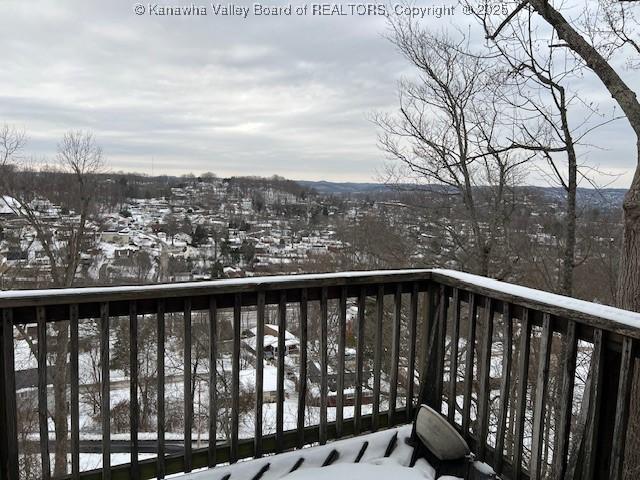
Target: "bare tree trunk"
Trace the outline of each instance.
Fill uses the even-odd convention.
[[[630,188],[625,197],[624,204],[624,236],[617,291],[617,304],[622,308],[635,311],[640,311],[640,170],[637,170]],[[640,365],[635,364],[629,413],[629,417],[635,421],[630,422],[628,427],[624,469],[624,479],[629,480],[637,479],[640,468]],[[640,159],[640,140],[638,146],[638,154]]]
[[[560,110],[563,132],[567,149],[568,169],[567,198],[566,214],[565,245],[563,260],[563,268],[561,284],[561,293],[570,297],[573,292],[573,278],[575,263],[576,235],[576,225],[577,219],[576,206],[577,184],[577,158],[574,144],[568,121],[564,90],[563,88],[560,93],[561,97],[561,106]]]
[[[621,308],[633,311],[640,311],[640,167],[635,173],[631,186],[625,197],[623,205],[624,215],[624,234],[617,290],[617,305]],[[638,158],[640,158],[640,139],[637,140]]]
[[[573,292],[573,276],[575,264],[576,234],[576,225],[577,221],[576,216],[576,185],[575,178],[577,173],[573,170],[574,183],[570,183],[570,187],[567,193],[567,205],[565,223],[566,221],[565,234],[565,246],[563,254],[562,276],[561,283],[561,294],[571,296]]]
[[[482,246],[479,247],[480,259],[480,264],[479,268],[480,268],[479,274],[488,278],[489,274],[490,251],[490,247]]]

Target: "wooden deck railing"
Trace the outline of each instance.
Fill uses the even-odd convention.
[[[455,272],[440,270],[406,270],[269,277],[167,285],[0,292],[2,314],[0,371],[0,480],[25,478],[24,462],[38,458],[41,478],[52,478],[50,420],[53,393],[48,389],[51,361],[48,332],[52,324],[68,325],[68,383],[63,387],[69,403],[69,465],[64,478],[153,478],[327,441],[412,421],[415,404],[424,401],[442,412],[462,432],[476,454],[505,478],[619,478],[623,459],[633,363],[638,355],[634,345],[640,337],[640,315]],[[80,429],[82,393],[89,387],[82,381],[79,360],[84,353],[87,323],[97,328],[100,378],[99,390],[101,470],[81,471],[81,449],[93,438]],[[131,452],[131,463],[111,465],[113,426],[110,377],[114,330],[126,325],[129,354],[129,435],[115,439]],[[37,366],[38,429],[25,431],[18,418],[23,391],[16,390],[16,345],[28,338]],[[146,346],[138,343],[142,324],[152,325],[156,355],[153,376],[155,390],[154,427],[141,435],[139,387],[147,379],[137,366]],[[275,427],[265,424],[263,339],[266,325],[277,323]],[[168,371],[164,352],[177,349],[182,356],[181,395],[184,423],[177,441],[175,431],[167,438],[167,385],[176,386],[176,372]],[[203,377],[210,389],[207,396],[206,437],[213,440],[201,449],[193,436],[195,416],[194,382]],[[248,393],[253,407],[247,410],[240,377],[245,356],[243,325],[257,329],[254,357],[248,361],[255,370],[254,390]],[[219,368],[193,369],[197,355],[209,368],[222,362],[229,374],[228,392],[220,391]],[[299,337],[298,362],[293,368],[286,352],[287,330]],[[354,368],[353,409],[345,407],[347,368]],[[285,383],[294,381],[296,397],[287,403]],[[329,389],[335,382],[336,408],[328,406]],[[296,406],[295,421],[288,421],[285,405]],[[228,420],[228,432],[219,431],[221,416]],[[139,457],[151,444],[155,458]],[[319,365],[319,378],[312,378],[309,366]],[[247,417],[252,419],[251,436],[246,431]]]

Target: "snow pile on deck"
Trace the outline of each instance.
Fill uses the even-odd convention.
[[[343,464],[339,465],[333,465],[323,468],[318,468],[296,471],[284,477],[288,480],[333,480],[338,479],[361,480],[387,480],[391,479],[406,480],[424,480],[424,475],[416,469],[399,466],[360,464]]]
[[[387,472],[384,477],[366,474],[366,480],[381,478],[390,479],[389,472],[395,472],[397,480],[412,479],[435,480],[435,470],[423,459],[418,460],[414,468],[408,468],[413,450],[411,446],[407,445],[406,440],[411,434],[411,424],[402,427],[329,443],[322,446],[316,446],[259,459],[245,461],[234,465],[218,467],[179,477],[188,480],[234,480],[258,478],[262,480],[289,479],[295,480],[325,478],[323,470],[334,471],[333,479],[346,478],[355,480],[359,465],[354,465],[355,461],[372,467],[362,471],[374,471],[382,475]],[[394,447],[387,458],[385,455],[395,435],[397,436]],[[332,455],[334,459],[329,467],[322,467]],[[401,478],[396,474],[403,471]],[[291,473],[296,465],[295,472]],[[354,473],[344,474],[348,471]]]

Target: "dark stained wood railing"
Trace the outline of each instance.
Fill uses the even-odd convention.
[[[490,464],[502,478],[561,479],[584,478],[588,479],[621,478],[633,368],[638,356],[636,344],[640,336],[640,314],[532,290],[458,272],[433,270],[429,280],[441,288],[439,303],[433,316],[438,322],[431,344],[437,351],[428,358],[436,365],[431,369],[433,380],[425,379],[427,402],[447,416],[465,437],[480,460]],[[443,372],[450,385],[445,393],[439,390],[440,373],[439,363],[443,358],[449,368]],[[441,354],[441,331],[449,331],[445,341],[451,346]],[[462,360],[464,368],[463,383],[458,382],[458,365]],[[466,317],[466,325],[459,324]]]
[[[20,479],[22,454],[40,457],[42,479],[53,476],[50,454],[52,450],[47,414],[52,402],[47,375],[47,327],[56,322],[69,322],[69,467],[64,478],[162,478],[166,475],[291,449],[410,422],[419,401],[435,407],[461,432],[481,460],[491,465],[503,478],[621,478],[632,373],[638,354],[635,344],[640,337],[640,315],[450,271],[436,270],[405,270],[255,278],[168,285],[1,292],[2,326],[0,330],[0,480]],[[99,326],[101,441],[103,469],[81,472],[81,450],[85,445],[80,430],[81,373],[78,361],[84,338],[82,325],[89,320]],[[111,466],[113,449],[110,365],[113,330],[122,317],[127,320],[129,349],[129,417],[131,463]],[[19,437],[15,346],[20,332],[33,331],[38,371],[36,389],[39,408],[38,433]],[[141,383],[139,328],[150,319],[155,323],[155,385],[157,390],[154,441],[141,436],[140,404],[137,393]],[[206,318],[208,374],[203,376],[209,387],[206,430],[211,441],[202,449],[193,442],[195,418],[193,383],[203,375],[191,366],[201,318]],[[249,311],[256,322],[255,389],[251,403],[254,421],[252,438],[242,438],[240,418],[246,414],[240,375],[244,352],[241,342],[243,317]],[[175,428],[168,436],[166,385],[176,380],[164,358],[170,335],[176,335],[175,314],[182,339],[182,440],[175,440]],[[275,430],[265,432],[264,364],[263,343],[266,323],[277,323]],[[287,331],[293,329],[300,339],[299,364],[293,370],[286,358]],[[286,422],[286,382],[296,375],[297,416]],[[224,358],[230,361],[230,399],[217,388],[221,379],[216,364]],[[223,310],[229,320],[231,340],[223,349],[221,341]],[[229,415],[229,437],[219,430],[218,415]],[[140,459],[141,450],[153,445],[157,457]],[[347,348],[356,355],[354,361],[345,361]],[[317,419],[306,416],[308,408],[317,409]],[[348,318],[349,306],[357,307],[357,316]],[[36,448],[25,449],[39,435]],[[330,390],[336,400],[329,406]],[[316,365],[311,379],[310,361]]]

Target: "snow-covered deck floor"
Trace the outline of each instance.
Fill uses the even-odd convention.
[[[406,425],[401,427],[333,442],[320,446],[315,446],[258,459],[245,461],[229,466],[223,466],[177,477],[181,480],[272,480],[284,478],[294,470],[300,475],[304,470],[309,474],[299,478],[313,478],[312,469],[318,469],[329,462],[332,467],[341,464],[353,464],[357,462],[375,465],[393,466],[400,469],[407,468],[407,478],[413,479],[417,477],[431,480],[435,480],[435,470],[423,459],[419,459],[414,467],[409,469],[413,448],[405,442],[411,434],[412,426]],[[338,469],[337,476],[342,477],[343,469]],[[392,441],[394,436],[397,436],[396,441]],[[391,480],[402,480],[400,477]],[[383,468],[381,472],[390,470]]]

